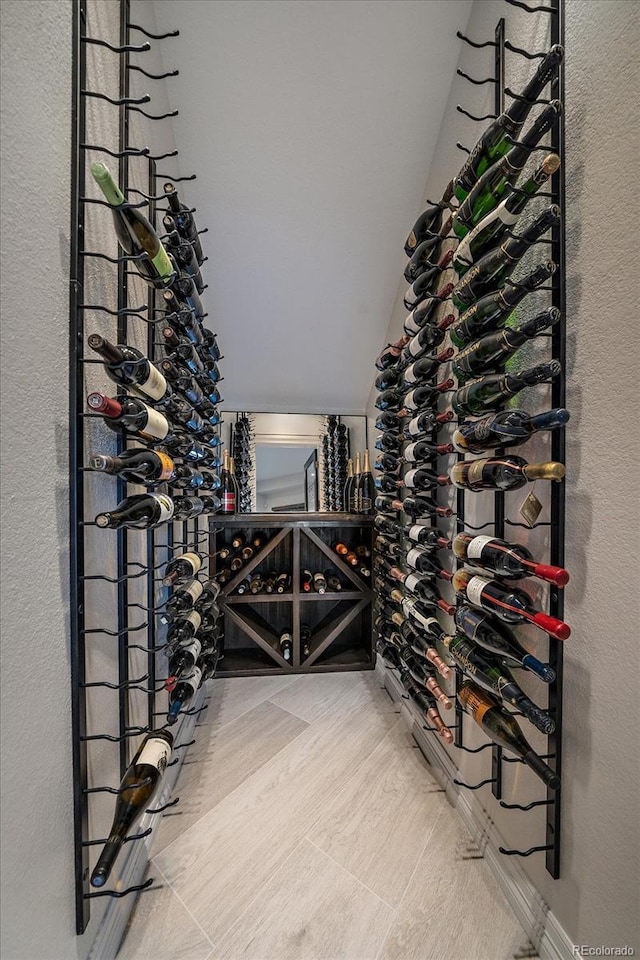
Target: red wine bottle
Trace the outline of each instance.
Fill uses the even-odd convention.
[[[420,494],[412,496],[408,496],[402,502],[397,501],[406,514],[414,519],[427,516],[431,517],[434,516],[451,517],[453,512],[451,508],[437,504],[432,498]]]
[[[137,349],[126,344],[114,344],[97,334],[91,334],[88,338],[88,346],[103,358],[105,369],[111,380],[125,387],[132,387],[154,402],[159,402],[171,395],[171,389],[161,372]]]
[[[418,277],[411,285],[405,293],[404,298],[404,304],[407,309],[411,310],[424,300],[428,295],[432,293],[432,288],[437,281],[441,273],[449,267],[453,258],[453,250],[448,250],[437,263],[429,268],[422,271]]]
[[[192,213],[184,203],[181,203],[174,184],[168,182],[164,184],[164,192],[169,204],[170,214],[175,225],[175,229],[192,244],[199,265],[201,265],[204,259],[196,225]]]
[[[444,392],[455,386],[454,379],[448,378],[436,384],[430,385],[424,384],[413,389],[404,396],[402,404],[402,408],[409,413],[435,402],[439,394]]]
[[[167,717],[167,724],[172,725],[177,722],[179,713],[182,708],[187,705],[195,694],[199,687],[202,679],[202,671],[200,667],[195,666],[189,676],[184,678],[179,681],[170,693],[169,701],[170,705]]]
[[[187,581],[196,576],[201,568],[204,557],[200,554],[196,552],[188,552],[171,559],[167,564],[164,571],[162,582],[164,586],[170,586]]]
[[[405,336],[394,343],[388,344],[378,356],[375,361],[375,365],[378,370],[384,370],[394,366],[401,357],[403,348],[407,343],[409,338]]]
[[[451,549],[452,543],[450,539],[443,537],[442,532],[436,527],[420,524],[412,524],[405,529],[406,536],[409,540],[426,548],[431,548],[431,550],[442,549]]]
[[[87,396],[87,402],[89,409],[102,415],[106,424],[116,430],[120,429],[126,433],[135,434],[139,439],[149,442],[153,445],[163,442],[166,447],[174,437],[173,427],[162,413],[149,407],[139,399],[131,397],[124,397],[120,399],[110,398],[99,392],[93,392]]]
[[[165,616],[169,619],[173,619],[188,614],[194,607],[203,592],[203,585],[201,581],[197,579],[191,579],[177,589],[168,600],[165,606]]]
[[[449,410],[439,413],[429,409],[420,412],[410,420],[405,427],[402,435],[404,439],[414,439],[425,434],[430,434],[441,425],[450,421],[453,417],[453,412]]]
[[[436,225],[437,220],[440,218],[443,210],[449,208],[451,199],[453,195],[453,181],[450,182],[445,189],[441,201],[437,204],[429,206],[417,219],[405,243],[404,248],[405,252],[408,256],[412,256],[418,245],[426,239],[430,234],[434,233],[438,237],[438,231],[433,229]]]
[[[454,288],[454,283],[448,283],[441,288],[438,292],[421,301],[408,315],[404,323],[404,332],[413,338],[429,321],[436,308],[443,302],[449,298]]]
[[[162,296],[166,312],[163,320],[174,329],[177,336],[184,336],[196,346],[204,344],[205,340],[204,333],[201,323],[195,311],[178,298],[173,290],[164,290]]]
[[[493,613],[507,623],[531,622],[560,641],[570,637],[570,626],[557,618],[537,610],[533,606],[527,594],[518,589],[488,578],[477,576],[465,570],[459,570],[454,574],[452,585],[459,594],[466,597],[471,604]]]
[[[405,474],[402,483],[403,486],[417,492],[432,490],[438,486],[442,486],[452,483],[450,477],[445,474],[439,475],[433,471],[424,467],[420,467],[409,470]]]
[[[402,374],[403,383],[408,387],[418,384],[427,379],[433,374],[438,366],[448,361],[454,354],[453,348],[448,348],[435,355],[425,356],[405,368]]]
[[[402,360],[408,363],[421,359],[426,355],[431,355],[434,349],[442,343],[448,329],[456,319],[455,314],[449,313],[436,322],[426,322],[407,342],[402,353]]]
[[[425,440],[418,440],[405,447],[403,451],[403,458],[408,463],[412,463],[420,461],[431,461],[440,456],[448,455],[454,452],[453,444],[438,444]]]
[[[520,579],[533,576],[551,583],[560,588],[564,587],[569,580],[569,572],[563,568],[534,561],[531,553],[524,545],[509,543],[498,538],[487,536],[475,536],[462,532],[457,535],[453,542],[453,552],[459,559],[481,567],[507,579]]]
[[[552,683],[555,679],[555,672],[549,664],[543,663],[523,648],[515,636],[507,626],[495,620],[483,611],[467,605],[457,607],[455,614],[456,628],[484,649],[493,654],[505,665],[521,667],[533,673],[546,683]]]

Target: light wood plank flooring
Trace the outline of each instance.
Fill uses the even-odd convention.
[[[160,889],[140,896],[117,960],[443,960],[512,960],[526,938],[483,860],[462,860],[457,851],[464,836],[463,825],[442,795],[375,672],[289,677],[244,678],[213,681],[210,704],[178,784],[180,806],[164,816],[149,869]]]

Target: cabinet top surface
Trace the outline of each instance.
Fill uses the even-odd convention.
[[[306,512],[304,513],[284,513],[280,514],[268,513],[255,513],[237,514],[225,516],[217,514],[211,517],[211,525],[216,527],[223,526],[241,526],[245,527],[254,526],[276,526],[281,528],[299,526],[313,527],[320,526],[348,526],[369,527],[373,525],[373,516],[338,513]]]

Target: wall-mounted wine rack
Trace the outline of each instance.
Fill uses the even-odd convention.
[[[70,288],[70,602],[76,925],[78,935],[87,929],[93,897],[121,898],[151,886],[154,879],[126,884],[128,877],[140,878],[147,856],[129,856],[115,889],[94,890],[89,886],[90,852],[105,841],[92,835],[94,817],[105,831],[109,824],[90,807],[97,794],[118,794],[118,784],[130,761],[132,739],[158,727],[167,712],[157,700],[162,688],[157,659],[165,628],[155,618],[164,598],[158,573],[176,549],[181,552],[208,544],[209,532],[197,518],[144,531],[122,528],[115,531],[115,556],[108,551],[112,541],[97,527],[88,506],[95,491],[95,475],[88,468],[89,439],[95,426],[94,414],[86,413],[86,381],[89,371],[102,370],[101,361],[85,354],[88,321],[110,323],[113,342],[128,343],[133,336],[151,361],[160,357],[155,330],[164,312],[157,307],[154,289],[145,303],[132,303],[130,257],[102,252],[89,229],[89,204],[109,205],[87,195],[87,154],[118,160],[118,182],[130,206],[147,208],[149,221],[156,225],[158,181],[195,180],[158,169],[157,165],[178,155],[177,149],[154,157],[148,148],[130,144],[131,118],[133,111],[154,123],[176,115],[177,111],[160,114],[142,108],[152,98],[130,96],[132,73],[141,74],[152,84],[177,75],[177,70],[155,75],[134,61],[152,49],[150,43],[178,36],[178,31],[156,36],[132,21],[129,0],[119,0],[119,42],[88,35],[95,4],[90,0],[78,0],[73,5],[73,69]],[[165,772],[159,797],[141,819],[139,832],[127,838],[129,850],[143,846],[163,811],[179,802],[168,800],[198,716],[206,706],[204,688],[197,693],[175,731],[173,770]],[[118,132],[111,144],[88,143],[87,105],[90,100],[104,105],[105,117],[117,117]],[[88,48],[105,48],[113,58],[112,79],[118,78],[118,97],[107,97],[87,66]],[[104,289],[117,289],[117,306],[88,302],[87,291],[94,280],[95,265],[106,260],[113,264],[113,276],[106,276]],[[114,644],[97,667],[92,643],[98,638],[112,638]],[[108,493],[110,505],[127,496],[127,483],[119,477]],[[146,163],[146,194],[141,189],[141,173],[134,188],[129,165],[135,157],[140,171]],[[91,769],[111,769],[109,786],[92,783]],[[112,743],[119,756],[92,756],[91,751],[104,742]],[[97,590],[113,590],[112,601],[98,612]],[[118,453],[127,448],[127,438],[108,436]],[[109,680],[104,675],[107,667],[116,669]],[[97,713],[101,729],[93,733]],[[96,703],[97,695],[114,699]]]
[[[465,745],[465,727],[471,720],[463,721],[464,712],[456,697],[457,684],[448,694],[455,703],[455,721],[449,725],[454,741],[445,747],[433,725],[425,725],[424,718],[411,701],[408,705],[421,736],[431,761],[436,757],[447,781],[452,780],[459,789],[474,791],[490,785],[492,797],[503,809],[520,811],[524,817],[530,810],[543,806],[546,812],[546,833],[544,841],[527,849],[510,849],[500,845],[499,852],[506,856],[528,857],[537,853],[545,853],[547,871],[556,879],[560,874],[561,790],[547,788],[546,797],[522,804],[504,802],[502,777],[503,762],[522,762],[504,754],[502,748],[489,741],[477,748]],[[565,141],[563,112],[544,145],[535,148],[534,157],[540,149],[559,154],[561,160],[560,167],[552,177],[549,190],[536,195],[560,206],[560,217],[548,238],[541,241],[557,268],[546,289],[552,306],[560,311],[560,320],[547,335],[550,358],[559,361],[564,372],[566,359],[565,288]],[[456,491],[454,519],[436,522],[450,525],[444,535],[452,537],[462,530],[485,533],[502,539],[507,528],[549,528],[548,563],[560,567],[564,566],[565,483],[551,483],[549,493],[548,518],[539,523],[521,523],[507,516],[504,492],[495,492],[491,515],[473,519],[473,527],[464,519],[469,517],[469,493],[463,489]],[[458,111],[481,125],[503,113],[506,98],[519,98],[508,88],[505,67],[505,50],[536,65],[546,51],[530,51],[505,39],[505,19],[499,19],[493,38],[469,38],[459,32],[458,36],[465,44],[477,49],[491,47],[494,51],[494,71],[492,76],[477,78],[457,70],[474,88],[493,84],[495,91],[494,115],[478,117],[459,106]],[[563,651],[561,642],[549,635],[548,660],[556,678],[548,687],[547,711],[555,723],[555,730],[547,736],[544,758],[559,777],[562,772],[562,717]],[[549,18],[550,45],[564,45],[564,17],[563,0],[548,0],[547,4],[536,6],[515,0],[504,1],[534,17]],[[463,755],[457,751],[475,754],[491,752],[490,775],[476,783],[466,783],[458,774],[458,758]],[[551,430],[550,460],[565,463],[565,437],[563,429]],[[551,584],[548,597],[548,612],[559,619],[563,618],[564,604],[563,591]],[[402,697],[409,702],[395,667],[387,663],[387,688],[395,699]],[[557,408],[565,406],[565,388],[564,375],[553,380],[550,389],[551,406]],[[551,86],[551,97],[564,103],[564,60]],[[431,258],[434,262],[458,237],[451,232],[445,236],[441,233],[442,243]],[[448,195],[433,206],[440,206],[442,225],[453,206]],[[440,411],[449,406],[447,396],[443,394]],[[458,142],[457,147],[466,155],[471,151]],[[444,377],[441,371],[434,374],[433,382]],[[496,448],[496,457],[505,454],[504,448]],[[463,567],[465,562],[457,560],[456,567]],[[463,461],[466,457],[459,453],[456,460]],[[455,427],[462,419],[449,421]],[[442,315],[452,308],[448,303]]]

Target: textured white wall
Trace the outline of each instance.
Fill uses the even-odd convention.
[[[545,871],[544,856],[538,854],[521,861],[543,898],[575,944],[640,945],[638,929],[638,731],[636,702],[638,691],[638,456],[637,445],[638,295],[638,254],[625,229],[637,220],[637,121],[633,116],[639,93],[637,57],[639,4],[635,2],[566,0],[566,51],[567,309],[567,404],[572,417],[567,429],[567,492],[566,563],[572,578],[566,590],[565,616],[574,633],[565,645],[564,750],[561,878],[554,882]],[[492,87],[477,88],[458,77],[453,84],[423,196],[437,199],[463,160],[454,142],[472,145],[479,132],[475,124],[455,112],[457,102],[479,116],[493,111]],[[475,0],[466,34],[473,40],[491,39],[498,17],[506,16],[506,36],[517,46],[539,51],[549,45],[548,18],[528,15],[497,0]],[[489,812],[508,844],[522,849],[544,842],[544,812],[523,813],[501,810],[484,787],[473,800]],[[542,795],[534,777],[517,765],[505,771],[505,800],[523,803]],[[463,48],[458,67],[476,79],[493,74],[493,51]],[[477,757],[463,756],[458,762],[468,783],[487,777],[486,753]],[[532,67],[515,54],[507,54],[507,83],[517,91]],[[386,339],[398,339],[406,312],[401,300],[406,284],[402,280]],[[545,440],[536,438],[527,449],[530,459],[544,458]],[[542,699],[540,686],[521,673],[519,680],[532,697]],[[529,395],[524,406],[544,409],[543,393]],[[542,652],[546,648],[539,630],[524,631]],[[544,546],[539,530],[531,533],[532,549]],[[470,746],[484,742],[468,724]],[[520,490],[508,499],[512,509],[524,499]],[[375,416],[373,389],[367,412]],[[530,535],[519,529],[517,540]]]

